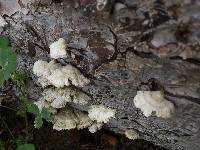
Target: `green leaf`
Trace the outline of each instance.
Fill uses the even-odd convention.
[[[17,66],[17,57],[15,53],[13,52],[11,48],[7,47],[0,47],[0,82],[4,82],[2,81],[9,79],[11,74],[12,73],[14,72]]]
[[[28,107],[28,112],[31,113],[32,113],[37,116],[40,115],[40,111],[37,105],[32,103],[33,104],[29,104]]]
[[[7,37],[1,36],[0,37],[0,83],[4,81],[5,80],[9,79],[12,72],[13,73],[15,71],[17,64],[17,58],[16,53],[11,49],[13,48],[9,47],[9,39]]]
[[[47,108],[43,107],[41,113],[42,118],[43,118],[47,121],[51,120],[50,119],[50,114]]]
[[[35,117],[34,126],[34,127],[38,129],[41,128],[43,123],[42,119],[43,118],[39,115]]]
[[[35,146],[32,144],[25,144],[17,146],[17,150],[35,150]]]
[[[10,46],[9,45],[9,39],[8,38],[4,36],[0,36],[0,47],[2,48]]]

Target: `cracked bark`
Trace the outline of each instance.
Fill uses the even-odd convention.
[[[163,27],[171,30],[172,26],[170,23],[162,20],[160,25],[156,23],[152,26],[142,25],[146,18],[142,15],[139,15],[135,12],[141,7],[146,9],[145,2],[132,1],[125,1],[128,7],[126,11],[131,11],[133,16],[120,15],[112,16],[115,20],[103,19],[101,14],[108,15],[108,12],[98,12],[90,13],[96,7],[91,1],[86,10],[81,9],[76,9],[67,6],[72,4],[67,1],[60,5],[60,3],[56,3],[34,7],[34,14],[31,10],[28,15],[24,16],[6,18],[10,25],[1,33],[10,37],[12,41],[13,46],[19,48],[18,53],[18,68],[24,70],[28,75],[30,80],[27,81],[27,92],[30,99],[36,100],[40,97],[42,89],[36,83],[35,77],[32,73],[32,67],[34,62],[39,59],[43,59],[48,60],[48,45],[60,37],[66,38],[68,45],[68,53],[75,54],[74,58],[57,60],[64,64],[69,63],[79,68],[83,74],[91,79],[91,84],[82,89],[93,98],[89,105],[96,104],[102,104],[106,106],[117,110],[116,118],[111,120],[105,127],[118,133],[124,134],[126,129],[134,129],[138,131],[141,138],[151,141],[160,146],[172,149],[200,149],[200,110],[200,62],[199,47],[194,39],[200,39],[193,31],[188,35],[196,37],[187,41],[191,42],[182,43],[178,40],[174,41],[176,46],[173,52],[170,43],[166,43],[158,48],[152,47],[151,41],[156,39],[152,37],[156,32],[160,32]],[[147,118],[134,106],[133,99],[136,94],[137,90],[163,90],[167,99],[175,104],[176,110],[172,117],[167,119],[158,118],[153,116]],[[72,104],[71,107],[86,111],[89,106],[80,106]],[[180,6],[175,5],[178,11],[191,4]],[[120,22],[125,17],[130,17],[128,22]],[[171,9],[170,2],[166,2],[167,9]],[[193,20],[193,26],[199,27],[198,23]],[[182,53],[190,59],[182,59]],[[178,26],[182,22],[176,21],[175,26]],[[198,47],[193,52],[192,45]],[[188,48],[186,53],[185,48]],[[155,16],[151,14],[150,17]]]

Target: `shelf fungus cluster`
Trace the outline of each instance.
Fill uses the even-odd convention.
[[[80,90],[80,88],[85,86],[91,81],[83,76],[79,70],[73,66],[68,64],[68,65],[63,66],[54,60],[49,62],[41,60],[39,60],[34,63],[33,69],[33,73],[38,77],[38,81],[44,89],[42,93],[42,97],[37,101],[35,103],[41,111],[43,107],[48,108],[51,115],[51,121],[53,124],[53,129],[59,130],[67,130],[77,128],[77,129],[88,128],[90,132],[94,133],[102,127],[103,123],[107,123],[110,119],[115,116],[115,110],[106,107],[102,105],[94,105],[90,106],[88,112],[84,112],[79,110],[77,110],[68,106],[68,103],[73,103],[79,105],[86,105],[92,99],[88,95]],[[65,41],[63,39],[59,39],[59,40],[50,45],[50,56],[54,59],[67,57]]]
[[[99,123],[106,123],[110,120],[109,119],[115,116],[115,110],[113,109],[108,108],[102,105],[94,105],[90,106],[90,107],[88,111],[89,114],[88,115],[91,119],[97,121]]]
[[[49,85],[52,85],[58,88],[60,88],[66,86],[70,86],[70,81],[74,86],[78,87],[82,87],[88,84],[90,81],[82,75],[80,71],[73,66],[71,65],[62,66],[62,65],[57,63],[55,62],[57,61],[53,60],[48,63],[47,61],[39,60],[34,64],[33,69],[33,73],[39,77],[38,82],[43,86],[41,87],[45,87]]]
[[[96,132],[98,130],[102,127],[103,123],[107,123],[110,119],[115,117],[115,110],[110,108],[108,108],[102,105],[94,105],[90,106],[90,107],[88,111],[89,114],[87,115],[89,116],[91,120],[96,121],[92,124],[93,125],[89,127],[89,131],[92,133]]]
[[[68,109],[61,109],[61,110],[57,115],[53,115],[52,117],[53,129],[55,129],[59,131],[62,130],[67,130],[76,128],[78,129],[82,129],[88,127],[92,125],[92,120],[88,117],[87,113],[79,111],[80,110],[75,110],[71,108],[66,108]]]
[[[90,99],[91,101],[91,98],[89,96],[82,92],[78,89],[73,88],[69,87],[65,87],[67,88],[48,88],[43,91],[42,96],[43,94],[43,99],[50,103],[50,107],[51,106],[54,108],[62,108],[66,106],[66,104],[70,102],[73,103],[81,105],[83,105],[87,104]]]
[[[172,113],[175,111],[175,107],[173,103],[169,101],[164,98],[164,95],[162,91],[138,91],[136,97],[135,95],[134,102],[135,106],[141,110],[146,117],[148,117],[153,114],[157,116],[158,117],[164,118],[168,118],[171,117]]]

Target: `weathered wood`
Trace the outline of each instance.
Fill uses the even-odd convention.
[[[63,63],[69,63],[74,65],[80,69],[84,75],[91,79],[91,84],[82,89],[94,99],[90,104],[102,104],[106,106],[117,110],[116,118],[111,120],[105,127],[116,132],[124,134],[125,130],[133,128],[139,132],[141,138],[151,141],[158,145],[172,149],[189,149],[196,150],[200,149],[200,79],[200,45],[199,18],[194,15],[198,14],[200,9],[192,13],[191,8],[199,6],[198,2],[188,3],[176,0],[168,1],[164,4],[160,3],[161,7],[166,10],[165,15],[166,19],[158,21],[163,14],[153,14],[158,10],[157,4],[152,1],[135,1],[127,0],[123,2],[128,6],[123,12],[114,11],[110,15],[109,8],[114,7],[114,2],[104,12],[92,12],[96,9],[94,1],[88,1],[87,6],[81,6],[75,10],[74,4],[64,1],[62,6],[58,3],[47,4],[32,6],[29,14],[25,15],[6,18],[10,25],[1,33],[10,37],[13,45],[18,48],[18,53],[19,69],[24,69],[30,78],[27,83],[27,91],[30,98],[36,100],[40,97],[41,88],[36,84],[34,75],[32,73],[32,66],[35,61],[39,59],[48,59],[48,45],[60,37],[65,38],[68,42],[68,52],[76,56],[66,60],[57,60]],[[171,118],[165,119],[152,116],[150,117],[145,117],[140,110],[135,108],[133,99],[136,94],[137,90],[163,90],[165,94],[165,98],[174,103],[176,107],[176,111]],[[71,106],[83,110],[88,110],[87,106],[82,107],[75,105]],[[166,39],[166,36],[173,37],[172,41]],[[167,32],[159,33],[165,29]],[[159,36],[155,36],[155,34],[160,34]]]

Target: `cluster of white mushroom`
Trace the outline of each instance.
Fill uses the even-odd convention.
[[[137,93],[133,101],[135,105],[135,107],[140,109],[146,118],[152,115],[157,116],[155,117],[167,118],[171,117],[175,110],[175,107],[173,103],[169,101],[164,98],[164,93],[161,91],[137,91]],[[139,138],[139,134],[136,130],[132,129],[127,129],[125,132],[125,136],[130,139],[133,140],[137,139]]]
[[[175,107],[173,103],[169,101],[164,98],[164,95],[162,91],[138,91],[137,94],[134,99],[134,103],[137,108],[141,109],[141,110],[146,117],[148,117],[153,114],[157,116],[158,117],[164,118],[168,118],[171,117],[172,113],[175,111]]]
[[[115,116],[115,111],[114,109],[106,108],[105,106],[101,105],[94,105],[90,106],[90,107],[88,111],[89,114],[87,115],[89,116],[91,120],[95,121],[92,126],[89,127],[89,131],[92,133],[93,133],[100,129],[104,123],[105,123],[109,122],[110,118],[114,118]]]
[[[57,114],[52,116],[53,129],[55,129],[59,131],[62,130],[67,130],[77,128],[77,129],[81,129],[86,128],[92,125],[93,122],[92,121],[88,116],[87,113],[77,110],[70,108],[64,108],[66,109],[61,109],[61,111]]]
[[[39,60],[36,62],[35,63],[33,69],[34,74],[38,76],[39,77],[39,81],[43,88],[49,85],[52,85],[58,88],[61,88],[65,86],[70,86],[70,81],[74,86],[78,87],[82,87],[88,84],[90,81],[82,75],[80,71],[71,65],[62,66],[62,65],[55,62],[55,60],[53,60],[48,63],[47,61]]]
[[[48,108],[51,115],[51,121],[53,124],[53,129],[60,130],[72,129],[77,128],[77,129],[88,128],[90,132],[94,133],[102,127],[103,123],[107,123],[110,119],[115,116],[115,110],[106,107],[102,105],[94,105],[90,106],[88,112],[84,112],[71,108],[66,104],[71,103],[82,105],[86,105],[92,99],[88,95],[81,91],[79,88],[83,87],[89,84],[90,80],[83,76],[78,69],[71,65],[62,66],[62,65],[53,60],[49,62],[41,60],[39,60],[34,63],[33,69],[33,73],[38,76],[38,81],[43,88],[45,88],[39,101],[34,103],[39,107],[40,110],[44,107]],[[67,55],[65,40],[61,38],[59,40],[50,45],[50,57],[54,59],[65,58],[69,57],[68,53]],[[52,86],[54,87],[47,87]]]

